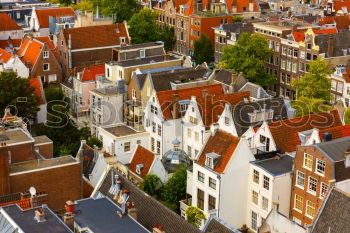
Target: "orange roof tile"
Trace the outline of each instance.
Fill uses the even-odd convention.
[[[319,136],[322,141],[322,139],[324,134],[327,133],[331,133],[332,135],[332,139],[342,138],[345,137],[350,136],[350,124],[346,124],[348,125],[337,126],[332,128],[324,129],[323,129],[319,131]]]
[[[22,208],[24,210],[30,209],[31,207],[31,198],[27,198],[25,199],[18,200],[16,201],[8,202],[0,204],[0,208],[2,206],[13,205],[11,204],[16,204]]]
[[[214,171],[219,173],[223,173],[231,158],[239,142],[239,138],[219,129],[215,132],[215,136],[211,135],[206,144],[201,154],[197,163],[200,165],[205,166],[206,154],[213,152],[219,155],[220,155],[216,164],[214,168]]]
[[[0,63],[3,62],[5,63],[9,61],[12,56],[12,54],[3,49],[0,48]]]
[[[51,8],[49,9],[36,9],[36,11],[35,11],[37,15],[40,27],[41,28],[48,28],[49,26],[49,17],[51,16],[57,18],[63,16],[77,16],[72,8]]]
[[[240,13],[249,12],[249,4],[250,0],[226,0],[227,6],[229,12],[232,13],[232,7],[235,6],[237,7],[237,9],[236,13]],[[255,12],[259,11],[259,6],[257,5],[257,1],[254,0],[252,1],[253,5],[253,11]],[[244,8],[246,9],[245,11],[243,10]]]
[[[34,88],[35,90],[35,94],[38,96],[40,104],[44,104],[45,102],[44,91],[41,80],[39,77],[32,77],[34,78],[29,78],[30,86]]]
[[[7,15],[9,14],[4,13],[0,13],[0,31],[6,31],[17,30],[21,30],[21,27],[17,25],[18,24]]]
[[[12,39],[8,40],[0,40],[0,48],[5,49],[12,47],[19,47],[21,45],[22,39]]]
[[[222,113],[224,109],[226,103],[231,105],[235,105],[241,102],[243,102],[245,98],[249,99],[250,95],[250,94],[249,90],[245,92],[241,92],[229,94],[213,96],[197,98],[197,101],[203,121],[205,126],[208,128],[214,123],[217,122],[219,117]]]
[[[325,29],[313,29],[313,32],[316,34],[337,34],[337,28],[329,28]],[[296,42],[303,42],[305,39],[305,31],[297,31],[292,33],[293,37]]]
[[[17,52],[17,54],[19,54],[21,56],[23,54],[27,47],[30,41],[30,38],[29,37],[25,37],[21,43],[21,44]]]
[[[174,103],[174,94],[177,94],[179,98],[178,100],[190,100],[192,95],[193,96],[199,97],[203,95],[203,91],[207,91],[208,95],[220,95],[224,94],[221,84],[216,84],[214,85],[213,85],[198,87],[184,89],[176,90],[161,91],[157,93],[157,97],[163,113],[165,119],[173,119],[172,111],[172,107]]]
[[[125,37],[125,43],[128,44],[129,42],[127,31],[125,24],[121,23],[121,24],[106,25],[85,27],[77,28],[63,29],[63,33],[66,41],[68,41],[69,35],[71,35],[72,45],[72,49],[92,48],[96,47],[113,46],[120,45],[120,37]]]
[[[334,1],[334,8],[335,12],[339,11],[340,9],[341,11],[343,7],[347,8],[348,13],[350,10],[350,2],[348,1]]]
[[[21,55],[21,59],[25,65],[27,62],[32,67],[34,66],[40,54],[43,47],[43,44],[40,42],[36,40],[31,40],[28,45],[25,51]]]
[[[305,39],[305,33],[303,32],[296,31],[298,32],[294,32],[292,33],[294,40],[294,41],[299,42],[304,41]]]
[[[328,24],[333,24],[335,21],[335,17],[333,16],[327,16],[322,18],[321,18],[318,23],[321,25]]]
[[[90,81],[96,81],[96,77],[99,75],[104,75],[105,73],[105,66],[104,64],[102,65],[97,65],[89,67],[85,67],[82,72],[81,82]]]
[[[301,144],[298,133],[304,131],[309,130],[314,128],[323,129],[334,127],[343,125],[341,119],[337,110],[334,110],[330,112],[315,113],[303,116],[290,119],[272,122],[268,124],[271,133],[276,144],[277,149],[281,151],[282,153],[287,152],[291,152],[296,150],[296,146]]]
[[[143,179],[148,174],[150,170],[152,165],[155,158],[155,154],[150,151],[139,145],[136,150],[128,167],[133,172],[137,174],[136,169],[136,168],[138,164],[142,164],[143,166],[143,168],[141,168],[141,173],[140,175]]]

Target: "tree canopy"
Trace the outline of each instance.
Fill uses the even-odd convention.
[[[206,62],[208,64],[214,60],[214,53],[211,40],[210,41],[209,37],[203,34],[202,34],[199,40],[195,40],[194,43],[194,54],[193,58],[196,63],[197,64],[201,64],[204,62]]]
[[[158,199],[161,192],[162,185],[163,185],[160,179],[157,175],[152,174],[148,174],[145,178],[143,183],[140,186],[141,189],[150,195]]]
[[[124,21],[128,21],[134,14],[136,12],[136,8],[137,4],[136,0],[105,0],[97,1],[95,0],[95,5],[99,5],[99,7],[101,10],[102,15],[106,16],[110,16],[114,15],[116,18],[116,23],[120,23]]]
[[[29,79],[18,77],[17,73],[13,72],[0,72],[0,116],[2,116],[6,107],[10,106],[16,109],[15,111],[10,111],[14,114],[21,117],[34,118],[39,110],[38,106],[39,104],[39,100],[35,92],[34,88],[30,86]]]
[[[94,6],[92,1],[87,0],[83,0],[76,4],[71,4],[70,6],[75,10],[77,10],[81,12],[92,10],[94,10]]]
[[[273,52],[269,47],[267,39],[264,36],[257,34],[242,33],[237,41],[235,45],[225,46],[223,50],[222,59],[218,66],[219,67],[223,68],[237,72],[242,72],[249,81],[260,85],[265,87],[269,87],[275,82],[276,78],[272,75],[268,74],[265,68],[265,62],[272,56]]]

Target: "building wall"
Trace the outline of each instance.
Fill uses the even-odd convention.
[[[30,74],[29,70],[24,64],[18,56],[16,56],[13,64],[13,71],[17,72],[18,76],[22,77],[23,78],[28,78]]]
[[[9,31],[1,31],[0,34],[0,40],[8,40],[9,38],[14,39],[22,39],[23,35],[24,35],[24,31],[22,30],[13,30]]]
[[[47,159],[53,158],[53,142],[49,142],[47,143],[39,144],[35,144],[34,148],[36,151],[37,149],[39,153]]]
[[[108,25],[113,24],[113,19],[111,18],[103,18],[95,19],[93,15],[93,11],[85,11],[85,14],[82,15],[82,14],[77,15],[77,18],[74,25],[75,28],[82,27],[94,26],[103,25]]]
[[[218,122],[219,128],[233,135],[238,136],[236,130],[235,125],[233,119],[232,113],[229,105],[226,104],[224,110],[220,116]],[[228,125],[225,123],[225,117],[229,119],[229,121],[230,121]]]
[[[28,190],[32,186],[39,190],[45,191],[48,195],[48,205],[50,209],[56,210],[63,209],[66,201],[71,200],[75,201],[76,200],[81,199],[81,178],[80,163],[75,163],[73,164],[67,165],[59,167],[54,167],[49,169],[33,171],[19,174],[19,173],[10,174],[11,190],[12,193],[17,192],[21,192],[24,190]]]
[[[11,155],[10,157],[11,163],[16,163],[31,160],[36,158],[35,154],[34,153],[34,144],[31,142],[27,143],[25,143],[17,145],[9,146],[7,148]]]
[[[10,193],[10,189],[9,172],[9,156],[6,146],[5,148],[0,146],[0,196],[2,196],[6,195]]]

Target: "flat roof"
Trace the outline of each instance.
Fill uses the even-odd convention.
[[[35,210],[38,208],[26,210],[22,210],[18,205],[10,205],[2,208],[23,231],[27,233],[49,232],[60,233],[73,233],[46,205],[41,207],[45,214],[45,221],[39,223],[35,218]]]
[[[52,143],[52,140],[47,137],[46,135],[44,135],[40,136],[34,137],[35,142],[33,143],[37,144]]]
[[[143,58],[128,60],[123,61],[111,62],[112,65],[117,65],[123,67],[129,67],[143,65],[152,64],[162,62],[172,61],[179,60],[177,57],[169,55],[159,55],[157,56],[147,57]]]
[[[113,126],[104,128],[103,129],[112,134],[118,137],[131,135],[139,133],[139,132],[130,127],[129,127],[125,125],[115,125],[117,126]]]
[[[122,210],[108,198],[104,198],[96,199],[90,198],[77,201],[76,208],[77,212],[74,217],[75,223],[79,225],[82,228],[88,227],[92,231],[95,233],[110,233],[121,232],[144,233],[149,233],[149,231],[131,217],[127,215],[120,217],[116,212]]]
[[[16,144],[14,143],[19,143],[32,142],[33,140],[33,138],[21,128],[16,128],[12,129],[6,129],[3,131],[1,132],[0,130],[0,141],[2,142],[6,142],[7,145]]]
[[[251,162],[253,164],[263,169],[274,176],[276,176],[287,173],[292,171],[294,159],[291,156],[287,155],[281,155],[279,159],[273,158],[271,158],[263,160],[258,160]]]
[[[132,45],[120,46],[122,47],[115,48],[115,50],[122,51],[126,50],[130,50],[134,49],[143,48],[147,49],[147,48],[156,46],[161,47],[165,46],[164,45],[163,42],[148,42],[146,43],[136,44]]]
[[[75,162],[78,162],[71,156],[62,156],[64,157],[60,157],[49,159],[36,159],[22,162],[13,164],[10,165],[10,174],[14,173],[30,171],[32,170],[39,169],[47,168],[57,166],[63,165]]]

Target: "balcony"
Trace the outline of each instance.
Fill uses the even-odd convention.
[[[192,198],[186,198],[188,199],[181,200],[180,203],[180,208],[181,212],[184,212],[185,213],[188,207],[192,205]]]

